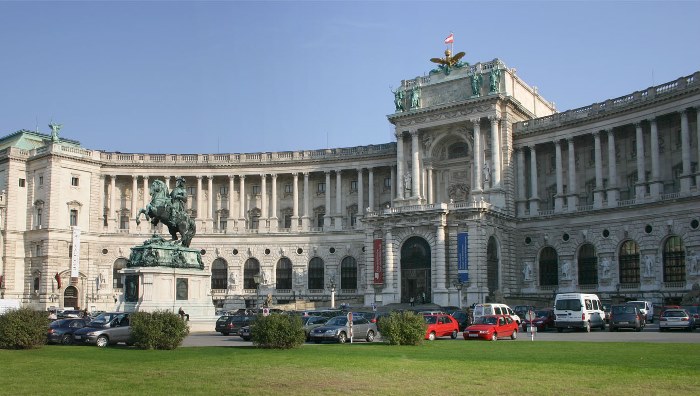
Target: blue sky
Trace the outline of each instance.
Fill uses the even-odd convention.
[[[85,148],[138,153],[232,153],[298,150],[386,143],[393,140],[393,129],[386,116],[394,111],[391,89],[403,80],[426,74],[434,67],[427,59],[443,54],[445,36],[454,31],[456,51],[466,51],[469,64],[499,58],[562,111],[620,96],[699,71],[700,2],[522,1],[402,1],[322,1],[218,1],[72,2],[0,1],[0,137],[24,128],[49,133],[48,122],[64,124],[60,136],[80,141]]]

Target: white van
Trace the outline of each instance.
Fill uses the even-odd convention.
[[[654,315],[653,304],[649,301],[629,301],[625,303],[635,305],[639,309],[640,313],[645,316],[647,322],[653,323],[653,313]]]
[[[556,294],[554,311],[555,317],[555,326],[558,332],[562,332],[566,328],[580,328],[588,332],[594,327],[605,331],[605,315],[602,304],[598,296],[594,294],[570,293]]]
[[[486,304],[476,304],[473,311],[473,319],[475,320],[479,317],[487,315],[508,315],[520,325],[521,321],[520,317],[506,304],[492,303]]]

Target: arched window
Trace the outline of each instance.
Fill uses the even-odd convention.
[[[685,252],[682,240],[677,236],[673,236],[667,239],[664,245],[663,256],[663,260],[664,282],[685,282],[686,278],[685,261]]]
[[[245,261],[244,267],[244,286],[243,284],[244,289],[256,289],[257,287],[254,277],[255,276],[260,274],[260,266],[258,261],[254,258],[250,258]]]
[[[228,269],[227,263],[223,258],[218,258],[213,262],[211,272],[212,272],[211,283],[211,289],[227,289]]]
[[[462,142],[458,142],[453,144],[448,147],[447,151],[447,155],[448,159],[467,157],[469,153],[468,147],[466,143]]]
[[[598,283],[597,258],[595,249],[592,244],[585,244],[580,247],[578,258],[578,285],[597,285]]]
[[[619,284],[640,284],[640,253],[638,244],[632,240],[626,240],[621,246],[618,254],[619,258],[618,262],[619,268]]]
[[[310,260],[309,264],[308,275],[308,289],[324,289],[324,263],[322,259],[317,257],[315,257]]]
[[[539,259],[539,277],[541,286],[558,286],[558,256],[556,250],[552,247],[547,246],[541,251]]]
[[[340,289],[353,290],[357,289],[357,266],[355,258],[348,256],[343,259],[341,263],[341,280]]]
[[[283,257],[278,260],[276,271],[276,289],[292,289],[292,263],[290,259],[285,257]]]
[[[120,259],[115,260],[113,267],[113,289],[123,289],[123,285],[122,278],[121,274],[118,272],[126,267],[126,259],[122,258],[118,258]]]

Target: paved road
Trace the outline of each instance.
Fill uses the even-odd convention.
[[[639,342],[662,343],[700,343],[700,329],[690,333],[683,331],[659,332],[657,324],[649,324],[642,332],[626,331],[613,332],[594,330],[590,333],[569,330],[562,333],[551,331],[537,333],[534,341],[579,341],[602,342]],[[194,333],[190,334],[183,343],[184,347],[199,346],[228,346],[232,347],[243,346],[250,346],[251,342],[243,341],[239,336],[224,336],[213,331]],[[519,333],[518,338],[515,342],[531,342],[530,334]],[[455,341],[464,342],[461,332]],[[439,341],[453,341],[449,338],[444,338]],[[316,345],[310,342],[305,345]],[[381,341],[380,336],[376,340]]]

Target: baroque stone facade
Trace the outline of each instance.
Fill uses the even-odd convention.
[[[257,306],[269,295],[276,304],[307,300],[329,304],[332,287],[337,301],[368,305],[405,302],[412,298],[444,305],[464,305],[483,301],[506,300],[550,304],[554,292],[575,291],[597,292],[603,299],[641,298],[660,303],[675,301],[700,281],[699,146],[700,73],[578,109],[559,112],[500,59],[401,82],[398,110],[387,118],[395,127],[396,143],[345,148],[248,154],[130,154],[90,150],[71,139],[23,130],[0,139],[1,289],[4,298],[18,298],[31,307],[75,306],[109,310],[125,308],[123,273],[131,248],[158,232],[168,239],[167,230],[133,222],[137,212],[149,203],[149,184],[160,179],[172,190],[176,177],[185,177],[188,195],[186,210],[196,222],[197,234],[190,247],[200,250],[206,271],[211,271],[211,297],[219,308]],[[79,260],[72,258],[76,226],[80,236]]]

